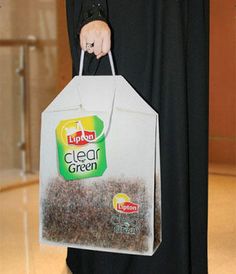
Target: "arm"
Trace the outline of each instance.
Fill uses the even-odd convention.
[[[83,0],[82,4],[82,8],[81,21],[79,28],[80,44],[81,48],[89,53],[94,53],[98,59],[108,53],[110,49],[111,45],[111,32],[107,22],[108,13],[107,10],[107,5],[106,0]],[[88,44],[92,44],[92,47],[88,48]]]

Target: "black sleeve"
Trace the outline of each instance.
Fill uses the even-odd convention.
[[[78,31],[85,25],[90,22],[97,20],[103,21],[107,23],[108,12],[107,5],[107,1],[105,0],[83,0],[82,5],[82,10],[80,26]]]

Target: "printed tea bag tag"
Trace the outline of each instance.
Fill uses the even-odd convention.
[[[102,176],[107,167],[105,144],[105,138],[103,132],[104,125],[102,120],[96,116],[90,116],[88,117],[83,117],[61,121],[56,128],[56,135],[58,154],[58,162],[60,175],[66,180],[73,180],[94,177]]]

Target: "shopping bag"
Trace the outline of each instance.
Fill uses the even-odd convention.
[[[113,75],[109,76],[82,76],[83,53],[81,55],[80,76],[75,76],[63,90],[43,112],[41,122],[40,175],[40,242],[84,249],[143,255],[152,255],[161,243],[161,193],[159,139],[159,126],[158,113],[149,106],[128,83],[123,77],[114,75],[114,68],[110,52],[109,57]]]

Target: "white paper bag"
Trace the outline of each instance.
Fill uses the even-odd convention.
[[[161,210],[159,136],[158,114],[141,98],[122,76],[80,76],[74,77],[71,81],[45,110],[42,114],[41,136],[40,171],[40,238],[41,242],[93,250],[146,255],[152,255],[161,242]]]

